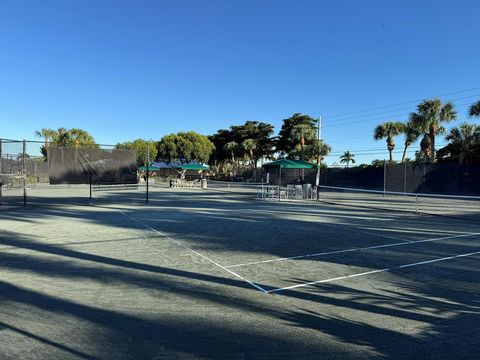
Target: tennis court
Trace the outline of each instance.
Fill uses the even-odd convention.
[[[0,357],[49,358],[222,358],[373,358],[450,358],[480,353],[479,281],[480,229],[474,212],[443,217],[344,204],[259,200],[249,191],[190,190],[157,187],[151,189],[149,205],[131,199],[140,199],[141,189],[126,189],[119,193],[106,192],[95,199],[93,206],[72,204],[38,205],[0,210],[1,233],[0,248]]]

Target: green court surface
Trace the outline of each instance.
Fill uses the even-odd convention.
[[[99,194],[89,207],[86,188],[79,187],[74,194],[66,189],[56,201],[44,202],[50,190],[38,188],[29,206],[0,208],[0,359],[90,359],[103,358],[128,359],[201,358],[236,359],[333,359],[356,358],[431,359],[476,358],[480,353],[480,224],[470,219],[424,215],[326,204],[256,200],[249,194],[241,195],[210,191],[152,188],[148,205],[143,202],[143,190]]]

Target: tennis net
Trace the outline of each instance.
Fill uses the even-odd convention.
[[[267,184],[255,182],[233,182],[213,180],[208,180],[207,187],[208,185],[208,189],[219,191],[236,193],[256,196],[259,188]]]
[[[416,193],[391,192],[387,191],[371,190],[326,186],[320,186],[319,201],[334,204],[363,207],[383,209],[397,211],[405,211],[420,214],[443,215],[466,217],[480,217],[480,196],[468,196]]]

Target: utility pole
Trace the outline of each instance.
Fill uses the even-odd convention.
[[[322,120],[321,115],[318,119],[317,136],[318,145],[317,164],[316,185],[316,200],[318,203],[319,199],[319,193],[320,177],[320,173],[321,153],[320,155],[321,149],[321,126]]]

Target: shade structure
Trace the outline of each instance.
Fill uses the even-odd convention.
[[[186,164],[182,164],[177,168],[180,168],[182,170],[199,170],[197,171],[205,170],[209,170],[209,166],[198,163],[188,163]]]
[[[285,159],[281,159],[274,162],[268,163],[263,165],[263,168],[267,169],[278,169],[278,175],[279,173],[278,182],[278,186],[281,187],[281,181],[282,169],[317,169],[317,165],[312,164],[305,161],[299,160]],[[280,200],[280,195],[279,198]]]
[[[269,168],[290,169],[313,169],[317,168],[317,165],[312,164],[305,161],[299,160],[285,159],[281,159],[274,162],[268,163],[263,165],[263,167],[269,169]]]
[[[179,161],[175,161],[177,162],[153,162],[152,165],[157,167],[159,168],[189,170],[207,170],[210,168],[206,165],[194,162],[188,163],[182,163]]]
[[[138,167],[138,170],[143,171],[156,171],[160,170],[160,168],[152,165],[149,165],[147,169],[147,166],[142,166]]]

